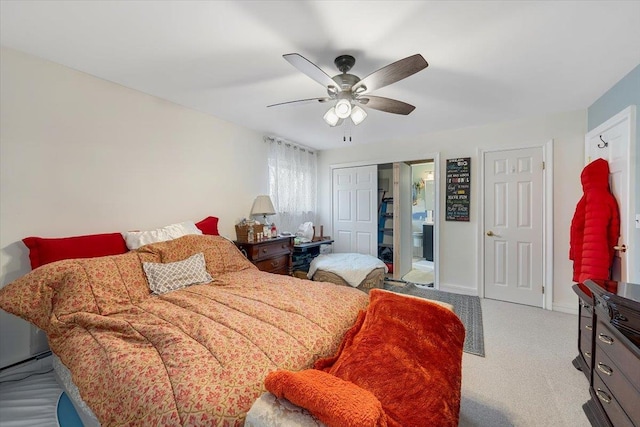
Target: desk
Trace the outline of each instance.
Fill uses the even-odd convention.
[[[316,241],[294,245],[292,258],[294,271],[301,271],[308,272],[312,260],[320,254],[320,246],[327,244],[332,244],[335,240],[322,240],[320,241]]]

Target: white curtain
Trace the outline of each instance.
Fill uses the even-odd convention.
[[[301,224],[305,222],[314,222],[316,214],[317,178],[317,155],[315,151],[291,142],[272,137],[264,137],[265,142],[269,145],[268,155],[270,194],[276,213],[274,220],[279,231],[288,231],[295,234]]]

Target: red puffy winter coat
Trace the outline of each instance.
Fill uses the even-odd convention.
[[[617,201],[610,191],[609,186],[609,166],[606,160],[599,158],[586,166],[582,171],[581,180],[584,194],[578,203],[571,223],[570,236],[570,250],[569,257],[573,262],[573,281],[581,283],[588,279],[609,279],[614,255],[613,247],[617,244],[620,233],[620,219]]]

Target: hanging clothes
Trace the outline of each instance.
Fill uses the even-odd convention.
[[[578,203],[571,223],[570,236],[570,248],[569,257],[573,262],[573,281],[581,283],[588,279],[609,279],[614,255],[613,247],[617,244],[620,233],[620,219],[617,201],[610,191],[609,184],[609,166],[606,160],[600,158],[585,166],[581,174],[581,179],[583,190],[583,195]]]

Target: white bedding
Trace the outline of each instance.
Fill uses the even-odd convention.
[[[333,254],[319,255],[312,260],[307,277],[312,280],[315,271],[320,270],[333,273],[341,277],[353,287],[359,286],[369,273],[377,268],[384,268],[386,273],[388,269],[384,262],[374,256],[355,253],[331,253]]]
[[[244,426],[247,427],[326,427],[326,425],[317,419],[305,409],[295,405],[284,399],[279,399],[267,391],[256,400],[247,414]]]

